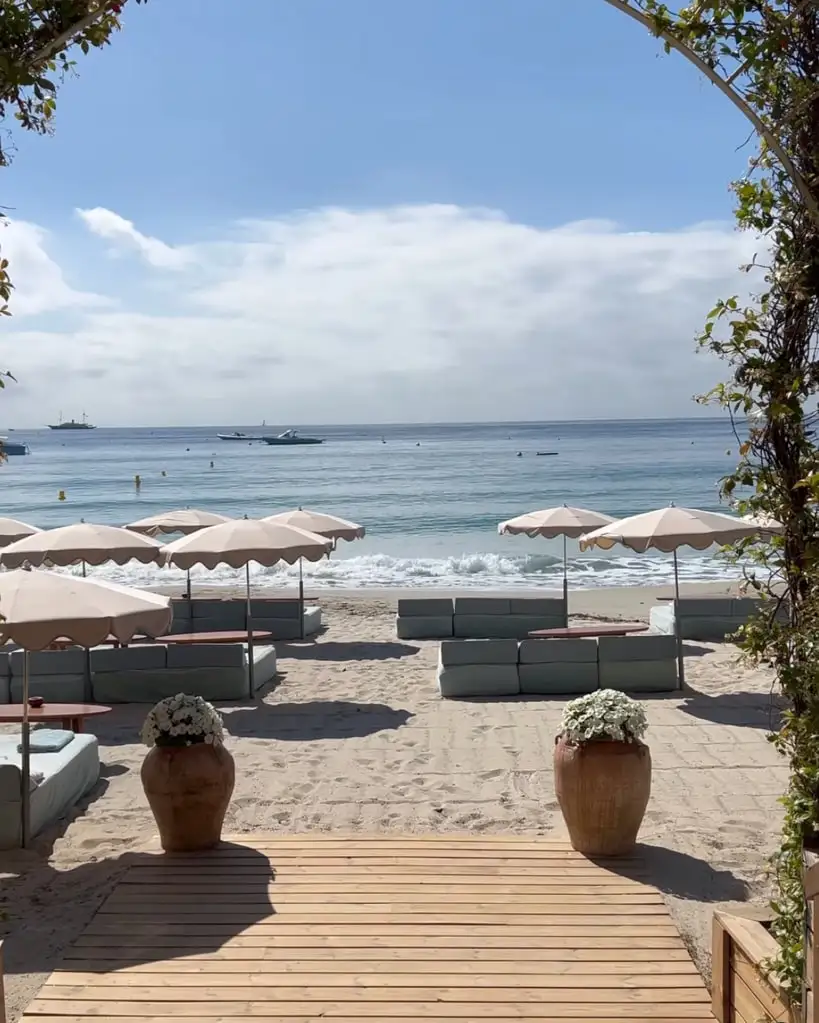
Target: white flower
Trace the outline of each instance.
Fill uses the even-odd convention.
[[[608,690],[597,691],[568,703],[564,710],[561,723],[561,733],[566,740],[576,745],[599,739],[632,742],[640,740],[646,731],[648,723],[643,706],[620,691]]]
[[[221,717],[212,705],[200,697],[179,694],[158,702],[147,716],[141,731],[142,741],[148,746],[168,744],[167,739],[175,740],[177,745],[181,739],[185,745],[192,745],[194,741],[203,741],[210,744],[221,743],[224,735]]]

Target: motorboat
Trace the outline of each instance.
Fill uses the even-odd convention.
[[[59,419],[57,424],[48,424],[49,430],[93,430],[97,427],[88,423],[86,414],[84,412],[81,421],[72,420],[64,421],[62,418],[62,413],[60,413]]]
[[[11,441],[5,436],[0,436],[0,457],[5,456],[17,456],[30,454],[30,450],[27,445],[16,441]]]
[[[296,430],[290,429],[278,435],[274,436],[265,436],[261,438],[266,444],[276,446],[301,445],[314,445],[323,443],[322,439],[311,437],[303,437],[297,434]]]
[[[261,435],[252,435],[237,431],[227,434],[219,433],[217,435],[218,439],[226,441],[246,441],[244,442],[260,441],[264,439]]]

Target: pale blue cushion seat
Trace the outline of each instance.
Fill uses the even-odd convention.
[[[611,688],[627,692],[666,692],[678,689],[677,643],[674,636],[649,634],[632,636],[601,636],[598,640],[598,658],[599,684],[601,689]]]
[[[444,638],[453,636],[453,600],[449,598],[399,598],[396,619],[396,632],[399,639],[427,639]]]
[[[556,695],[583,694],[595,691],[599,686],[597,643],[596,639],[570,638],[566,639],[535,639],[522,641],[519,646],[519,673],[521,693],[533,695]]]
[[[90,681],[87,668],[87,653],[84,648],[70,647],[63,650],[34,651],[29,654],[29,695],[43,697],[46,702],[81,703],[90,699]],[[9,688],[9,702],[18,703],[23,700],[24,676],[24,651],[16,650],[10,655],[9,662],[11,674]]]
[[[474,640],[443,640],[440,645],[437,678],[440,695],[444,697],[494,697],[520,695],[517,656],[517,642],[513,640],[478,639]]]

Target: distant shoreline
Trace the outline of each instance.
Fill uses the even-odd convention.
[[[462,596],[527,597],[552,597],[560,595],[560,590],[540,588],[386,588],[380,587],[351,589],[312,587],[308,579],[305,583],[305,596],[318,598],[318,602],[332,610],[333,604],[352,603],[395,607],[400,598],[434,598]],[[661,597],[673,597],[674,585],[569,589],[569,614],[575,617],[608,620],[647,620],[651,606]],[[739,594],[743,581],[737,579],[702,583],[686,583],[679,586],[683,596],[730,596]],[[193,596],[203,598],[244,598],[246,591],[242,585],[218,586],[196,585],[194,580]],[[251,586],[251,596],[256,597],[298,597],[298,590],[293,587],[275,589]],[[177,597],[183,595],[180,586],[146,587],[152,591]]]

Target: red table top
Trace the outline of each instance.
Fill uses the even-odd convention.
[[[214,644],[243,642],[247,640],[248,634],[247,630],[237,630],[235,631],[222,631],[172,634],[163,636],[151,641],[163,644],[185,644],[208,643]],[[254,631],[250,632],[254,641],[261,641],[273,638],[270,631]]]
[[[28,717],[31,722],[49,722],[74,718],[81,718],[101,715],[111,712],[111,707],[95,704],[90,705],[84,704],[54,703],[48,702],[37,708],[29,707]],[[19,723],[23,721],[24,704],[6,704],[0,706],[0,723]]]
[[[608,623],[599,625],[575,626],[537,630],[528,633],[529,638],[588,638],[604,636],[624,636],[629,634],[648,631],[649,625],[640,623]]]

